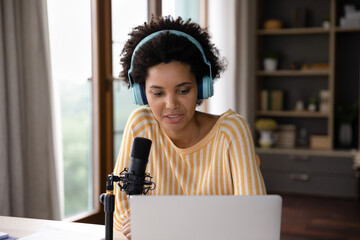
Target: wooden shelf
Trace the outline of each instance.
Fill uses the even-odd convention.
[[[279,128],[273,148],[263,148],[258,145],[255,150],[262,160],[262,172],[268,191],[286,191],[302,194],[317,194],[322,191],[318,186],[330,186],[325,194],[336,196],[351,196],[358,197],[358,181],[354,176],[353,166],[354,154],[352,149],[341,148],[339,129],[339,122],[336,110],[342,101],[359,102],[359,65],[356,61],[360,52],[360,28],[342,28],[337,25],[344,14],[342,10],[346,4],[354,4],[359,11],[359,6],[355,4],[356,0],[344,1],[336,0],[320,1],[300,1],[256,0],[254,39],[254,99],[252,121],[253,131],[255,135],[254,142],[260,144],[262,137],[255,128],[257,119],[266,118],[272,118],[280,125],[290,125],[296,128],[283,129]],[[279,53],[281,58],[275,71],[264,71],[265,64],[262,59],[265,53],[273,51]],[[316,104],[319,110],[321,104],[328,104],[328,112],[296,111],[294,108],[300,100],[306,106],[312,98],[316,98]],[[326,136],[326,145],[323,150],[310,148],[315,145],[311,136]],[[283,29],[262,29],[269,19],[276,19],[282,22]],[[358,131],[360,123],[355,123],[352,131],[353,139],[352,148],[358,148],[360,135]],[[298,8],[306,8],[306,15],[311,14],[311,21],[305,22],[302,13],[297,14]],[[322,27],[324,17],[329,17],[329,28]],[[299,139],[306,139],[306,147],[297,146]],[[290,148],[286,148],[284,142],[291,143]],[[268,109],[287,109],[280,111],[272,111]],[[297,28],[291,26],[314,26]],[[327,90],[325,99],[323,90]],[[289,70],[295,68],[300,70]]]
[[[315,69],[313,70],[309,69],[307,70],[285,70],[267,71],[257,71],[257,75],[260,76],[329,76],[330,73],[329,69]]]
[[[360,32],[360,28],[348,28],[336,27],[335,31],[340,33],[345,32]]]
[[[342,157],[353,157],[353,155],[350,150],[316,150],[308,148],[291,148],[287,149],[281,148],[263,148],[257,147],[256,146],[255,151],[258,155],[260,153],[267,154],[277,154],[298,155],[302,155],[323,156]]]
[[[256,114],[258,116],[284,117],[309,118],[327,118],[329,117],[329,113],[316,112],[302,111],[257,111]]]
[[[326,29],[321,27],[315,27],[311,28],[293,28],[273,29],[268,29],[270,30],[262,29],[258,30],[257,33],[259,35],[289,35],[308,34],[328,34],[333,31],[338,32],[360,32],[360,28],[350,28],[338,27]]]
[[[258,35],[287,35],[306,34],[328,34],[330,33],[330,29],[326,29],[321,27],[314,27],[310,28],[291,28],[273,29],[265,30],[267,29],[261,29],[257,31]]]

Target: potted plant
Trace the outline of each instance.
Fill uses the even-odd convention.
[[[260,134],[259,143],[260,146],[264,148],[271,148],[275,141],[274,137],[273,132],[277,127],[277,124],[275,120],[268,118],[261,118],[256,121],[255,126],[256,130],[258,130]]]
[[[277,69],[278,65],[281,55],[278,51],[272,50],[267,50],[263,52],[262,57],[264,68],[265,71],[274,71]]]

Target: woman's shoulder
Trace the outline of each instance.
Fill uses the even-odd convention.
[[[225,135],[231,139],[232,138],[240,132],[244,132],[242,130],[249,129],[248,124],[245,118],[234,111],[230,109],[228,109],[228,110],[220,115],[211,115],[206,113],[208,120],[208,122],[210,122],[216,119],[216,122],[213,124],[211,129],[209,133],[206,137],[207,138],[219,137]],[[212,118],[213,120],[209,120]]]
[[[237,130],[242,129],[249,129],[249,125],[247,120],[241,115],[230,109],[229,109],[220,116],[219,123],[219,127],[221,131],[223,131],[228,132],[229,130],[232,132],[237,132]]]
[[[147,106],[141,106],[136,108],[131,112],[130,116],[137,115],[148,115],[152,114],[151,109]]]
[[[228,121],[242,122],[246,122],[247,123],[246,119],[242,116],[231,109],[228,109],[227,111],[222,114],[221,113],[220,120],[222,123],[226,123]]]
[[[150,108],[145,106],[143,106],[137,108],[132,111],[128,119],[129,124],[132,125],[145,124],[149,124],[156,123],[156,120]]]

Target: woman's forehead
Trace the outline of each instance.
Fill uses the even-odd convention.
[[[148,75],[146,79],[147,86],[148,85],[159,85],[171,82],[171,83],[176,85],[183,84],[186,82],[190,83],[194,83],[196,81],[195,78],[194,74],[190,71],[190,66],[186,64],[184,64],[180,62],[175,61],[173,62],[167,63],[163,63],[153,66],[148,69]]]

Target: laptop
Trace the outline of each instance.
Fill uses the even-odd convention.
[[[221,196],[153,196],[135,195],[130,197],[131,221],[132,240],[236,240],[279,240],[280,238],[282,199],[279,195],[233,196]]]

